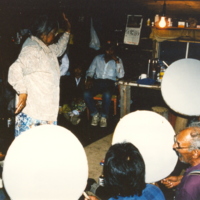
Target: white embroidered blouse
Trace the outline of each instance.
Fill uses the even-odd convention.
[[[35,119],[50,121],[57,121],[57,118],[59,106],[59,88],[60,74],[59,65],[57,57],[62,55],[66,49],[69,38],[69,33],[64,33],[59,39],[58,43],[47,46],[40,40],[36,37],[32,36],[26,40],[18,57],[16,61],[9,67],[8,81],[13,87],[16,90],[17,94],[23,93],[27,93],[27,98],[26,107],[21,111],[24,113]]]

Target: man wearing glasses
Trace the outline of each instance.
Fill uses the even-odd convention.
[[[200,127],[189,127],[183,130],[174,137],[174,143],[173,147],[176,151],[181,162],[190,164],[191,167],[188,168],[183,175],[177,176],[171,176],[161,181],[167,188],[172,188],[176,186],[177,186],[176,191],[176,200],[196,200],[200,199]]]

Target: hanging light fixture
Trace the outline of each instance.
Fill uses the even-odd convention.
[[[166,21],[166,17],[165,16],[161,16],[161,18],[159,22],[159,27],[163,28],[166,27],[166,23],[167,25]]]
[[[165,0],[164,1],[162,13],[162,15],[158,25],[160,25],[158,26],[162,28],[166,27],[167,24],[166,19],[166,4]]]

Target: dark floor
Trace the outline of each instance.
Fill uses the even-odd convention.
[[[84,147],[105,136],[114,132],[115,127],[119,120],[119,106],[118,108],[118,114],[114,116],[112,115],[112,111],[109,113],[111,113],[108,119],[108,126],[104,128],[101,128],[98,126],[95,127],[90,125],[91,119],[88,120],[86,113],[86,112],[82,115],[80,123],[77,125],[72,125],[71,122],[67,121],[62,114],[58,116],[58,125],[62,126],[66,128],[72,132],[79,140]],[[5,117],[0,119],[0,151],[4,153],[5,154],[10,145],[14,138],[14,123],[12,123],[11,127],[7,128],[7,118]]]
[[[58,125],[62,126],[70,130],[79,140],[84,147],[97,140],[102,138],[109,134],[113,133],[115,127],[119,120],[119,114],[115,116],[111,115],[109,116],[108,121],[108,126],[104,128],[102,128],[98,126],[92,126],[90,125],[91,121],[91,119],[88,120],[85,112],[83,115],[79,124],[77,125],[73,125],[65,119],[63,115],[60,115],[58,119]]]
[[[118,123],[120,116],[120,109],[118,105],[117,110],[117,115],[113,117],[113,103],[111,106],[109,119],[108,120],[108,127],[104,128],[100,128],[99,126],[95,127],[90,126],[90,120],[87,119],[87,117],[86,113],[83,114],[81,122],[77,125],[73,125],[65,119],[63,115],[59,115],[58,120],[58,125],[62,126],[70,130],[79,139],[83,146],[85,146],[113,132],[117,123]],[[165,105],[165,104],[162,98],[161,92],[158,90],[152,90],[140,88],[134,88],[132,87],[131,97],[132,101],[131,107],[131,111],[140,110],[151,110],[152,105],[153,106],[161,106]],[[4,116],[0,115],[0,151],[6,152],[10,144],[14,137],[14,124],[9,128],[7,128],[7,120],[8,116],[6,115]]]

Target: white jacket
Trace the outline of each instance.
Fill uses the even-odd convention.
[[[59,65],[57,57],[62,55],[66,49],[69,38],[69,33],[64,33],[59,39],[58,43],[47,46],[40,40],[36,37],[32,36],[26,40],[23,46],[18,58],[9,68],[8,81],[13,87],[16,90],[17,94],[23,93],[27,93],[27,99],[26,106],[22,112],[28,115],[33,118],[40,120],[53,121],[57,121],[57,118],[59,106],[59,90],[60,72]]]

